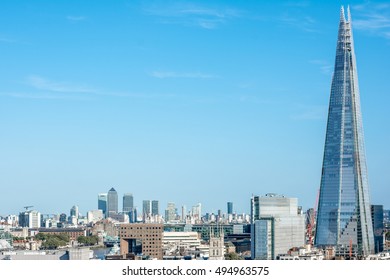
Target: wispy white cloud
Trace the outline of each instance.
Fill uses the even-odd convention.
[[[166,17],[171,17],[194,16],[202,17],[219,18],[228,18],[239,17],[241,14],[241,12],[235,9],[229,8],[214,8],[199,6],[195,4],[187,3],[176,3],[175,5],[171,5],[151,6],[145,9],[146,12],[151,15]]]
[[[352,5],[351,8],[356,11],[366,11],[371,9],[378,10],[386,9],[390,8],[390,4],[388,3],[374,3],[367,1],[369,2],[367,2],[360,4]]]
[[[196,24],[205,29],[213,29],[217,28],[219,24],[223,23],[223,20],[219,19],[199,19]]]
[[[358,19],[353,21],[353,24],[356,29],[358,29],[376,31],[388,28],[390,27],[390,17],[386,17],[388,16],[372,13],[368,15],[367,14],[365,19]]]
[[[65,94],[54,93],[56,94],[44,92],[43,93],[39,92],[30,92],[26,91],[24,92],[1,92],[0,95],[7,96],[15,98],[28,99],[48,99],[52,100],[65,99],[82,99],[84,100],[89,98],[86,96],[76,96],[72,95],[72,96]]]
[[[97,93],[97,91],[87,86],[82,85],[78,85],[66,82],[63,82],[53,81],[43,77],[35,75],[31,75],[29,76],[28,76],[25,83],[30,86],[36,89],[55,92],[70,93]]]
[[[244,82],[237,84],[237,87],[241,89],[251,89],[255,87],[255,83],[253,82]]]
[[[372,3],[368,2],[366,3],[352,6],[351,9],[355,10],[354,16],[352,20],[352,24],[355,29],[364,31],[368,32],[373,35],[383,37],[390,40],[390,4],[386,3]]]
[[[197,72],[187,72],[183,73],[167,71],[154,71],[150,73],[150,76],[157,78],[163,79],[166,78],[184,78],[203,79],[209,79],[216,78],[218,77],[214,75]]]
[[[25,45],[31,46],[32,44],[32,43],[27,41],[23,41],[23,39],[17,38],[11,37],[13,36],[4,35],[0,34],[0,43],[10,44]]]
[[[173,98],[178,96],[174,94],[154,93],[143,93],[121,92],[111,92],[107,91],[105,92],[101,92],[95,95],[87,95],[67,94],[56,92],[44,92],[46,91],[38,92],[33,92],[25,91],[23,92],[0,92],[0,95],[7,96],[15,98],[28,99],[46,99],[55,100],[59,99],[76,100],[90,100],[94,97],[99,96],[108,96],[122,98],[150,99],[158,99]]]
[[[8,43],[12,43],[15,41],[7,38],[1,37],[0,37],[0,42]]]
[[[173,98],[178,96],[177,94],[169,93],[135,93],[127,92],[123,92],[121,93],[114,93],[115,96],[120,97],[134,98],[143,99],[160,99]]]
[[[300,105],[296,105],[296,110],[299,112],[294,113],[289,117],[293,120],[301,121],[308,120],[322,120],[326,118],[327,108],[325,105],[306,105],[298,104]]]
[[[282,10],[282,14],[273,18],[273,20],[281,24],[306,32],[319,32],[319,28],[317,26],[317,21],[309,14],[307,9],[310,5],[310,2],[305,0],[301,1],[289,1],[282,4],[283,8]]]
[[[60,99],[83,100],[89,100],[100,96],[101,97],[133,98],[142,99],[156,99],[173,98],[177,96],[176,94],[168,93],[155,93],[126,91],[113,91],[105,89],[96,89],[89,86],[66,82],[61,82],[50,80],[41,76],[31,75],[24,79],[22,83],[28,86],[28,88],[20,91],[4,91],[0,92],[0,95],[17,98],[36,99]]]
[[[186,8],[181,8],[177,10],[178,13],[184,15],[208,16],[210,17],[221,18],[239,17],[239,13],[236,9],[223,8],[219,10],[214,8],[198,7],[191,5],[190,7]]]
[[[331,65],[328,61],[319,59],[314,59],[316,60],[310,60],[309,63],[311,64],[318,65],[322,73],[328,75],[332,74],[333,68],[332,63]]]
[[[304,8],[310,6],[310,2],[308,1],[292,1],[290,2],[286,2],[284,5],[288,7],[293,7]]]
[[[201,6],[197,4],[179,2],[174,4],[168,5],[164,2],[162,4],[156,5],[150,5],[144,9],[145,13],[151,16],[159,17],[164,24],[178,24],[188,26],[195,26],[207,29],[214,29],[227,22],[227,21],[241,16],[242,12],[238,10],[230,8],[220,7],[216,8],[212,7]]]
[[[75,16],[69,15],[65,18],[68,20],[72,22],[77,22],[86,20],[86,17],[84,16]]]
[[[306,15],[302,16],[302,15],[298,16],[285,13],[284,15],[280,16],[277,20],[283,24],[288,25],[292,27],[297,28],[303,31],[308,32],[318,32],[318,29],[316,29],[316,21],[315,19],[311,17]]]

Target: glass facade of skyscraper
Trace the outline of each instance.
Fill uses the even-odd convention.
[[[384,214],[383,205],[371,205],[372,220],[373,224],[374,237],[375,249],[375,253],[379,253],[383,251],[384,249],[384,228],[385,230],[384,223]]]
[[[233,214],[233,202],[227,202],[227,214]]]
[[[251,232],[251,249],[252,259],[261,260],[270,260],[274,259],[273,251],[273,243],[274,245],[273,239],[274,235],[273,234],[273,226],[274,218],[264,218],[260,220],[255,220],[252,225]]]
[[[144,217],[150,216],[151,214],[151,201],[149,200],[143,200],[143,210],[142,212]]]
[[[152,207],[151,212],[152,216],[160,215],[159,214],[159,201],[157,200],[152,200],[151,205],[151,209]]]
[[[362,256],[373,252],[373,231],[371,219],[369,191],[364,144],[364,140],[358,83],[350,14],[348,8],[348,16],[346,20],[342,7],[340,18],[335,65],[331,88],[327,127],[319,199],[315,245],[320,246],[333,246],[349,248],[351,243],[353,247],[345,251],[352,251],[355,256]]]
[[[99,194],[98,195],[98,209],[101,210],[102,210],[104,216],[106,215],[107,205],[107,193],[101,193]]]
[[[133,195],[130,193],[125,193],[123,196],[123,211],[124,213],[128,213],[133,210],[134,206],[134,202]]]
[[[110,217],[117,214],[118,212],[118,195],[115,189],[113,188],[111,188],[107,194],[107,214],[106,212],[107,217]]]

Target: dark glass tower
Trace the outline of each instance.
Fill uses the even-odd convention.
[[[373,224],[374,239],[375,245],[374,244],[375,249],[375,253],[379,253],[384,251],[384,214],[383,205],[371,205],[372,220]]]
[[[117,214],[118,212],[118,195],[115,189],[113,188],[112,188],[108,191],[107,196],[107,210],[106,215],[107,217],[111,217]]]
[[[124,213],[128,213],[133,210],[134,206],[133,200],[134,202],[133,195],[130,193],[125,193],[123,196],[123,208],[122,208]]]
[[[227,202],[227,213],[229,214],[233,214],[233,202]]]
[[[101,193],[99,194],[98,195],[98,209],[101,210],[102,210],[104,216],[106,217],[107,205],[107,193]]]
[[[316,246],[336,246],[336,253],[358,257],[367,255],[374,252],[374,243],[366,163],[358,81],[349,8],[346,20],[342,6],[339,26],[335,65],[331,88],[322,172],[320,190],[315,241]]]
[[[152,200],[151,203],[151,212],[152,216],[154,216],[159,215],[159,201],[157,200]]]

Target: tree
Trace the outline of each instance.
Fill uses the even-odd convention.
[[[225,260],[242,260],[242,259],[237,253],[231,252],[226,254],[225,255]]]
[[[91,236],[90,237],[90,241],[91,245],[99,244],[98,243],[99,239],[98,236],[94,235],[93,235]]]
[[[79,236],[77,239],[78,243],[83,244],[87,243],[86,242],[86,236]]]
[[[80,244],[87,245],[87,246],[90,245],[94,245],[98,243],[98,237],[93,235],[91,236],[79,236],[77,239],[77,240]]]
[[[26,239],[27,238],[14,236],[12,237],[13,241],[26,240]]]
[[[37,234],[33,237],[37,240],[42,240],[42,241],[46,239],[46,234],[42,233],[39,233]]]
[[[68,235],[64,233],[60,233],[62,234],[56,235],[59,239],[63,241],[68,242],[70,241],[70,239]]]
[[[50,234],[38,233],[35,237],[36,240],[41,240],[42,242],[41,248],[44,249],[56,249],[61,246],[66,246],[69,241],[69,237],[65,234],[60,234],[58,235],[54,234]]]
[[[60,245],[60,241],[56,238],[48,238],[47,240],[42,243],[42,247],[45,249],[57,249]]]

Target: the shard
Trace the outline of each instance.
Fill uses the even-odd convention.
[[[315,245],[321,247],[334,246],[338,254],[348,257],[360,258],[374,252],[374,247],[373,226],[372,226],[368,180],[365,153],[364,140],[356,63],[352,33],[351,16],[348,8],[346,19],[343,6],[341,10],[334,70],[332,81],[322,170],[315,239]]]

